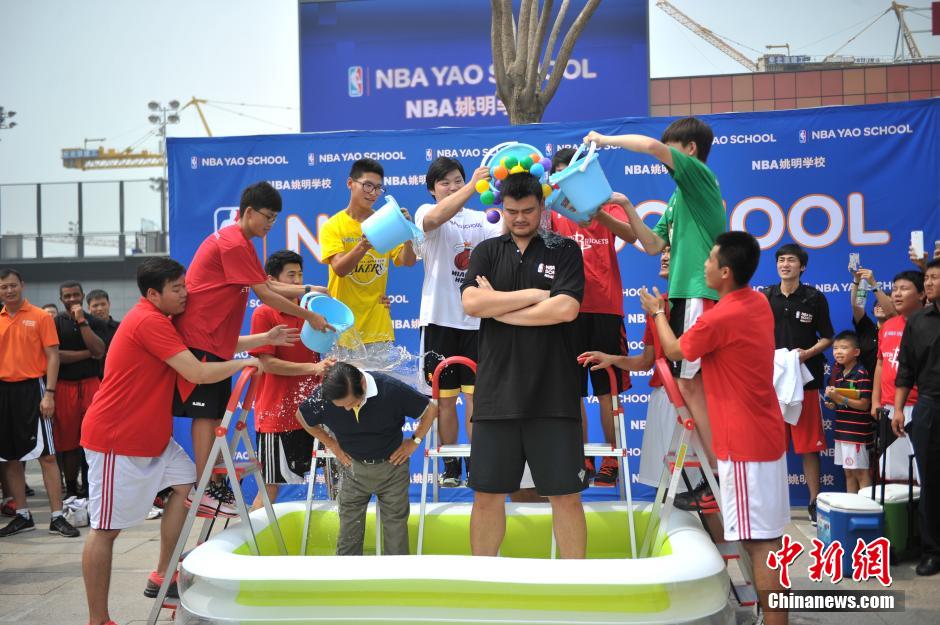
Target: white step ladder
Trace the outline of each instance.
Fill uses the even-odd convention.
[[[425,523],[429,472],[433,475],[433,502],[438,503],[439,487],[437,477],[437,458],[470,458],[471,444],[440,445],[438,441],[437,424],[436,419],[425,442],[424,459],[421,488],[417,549],[417,555],[422,555]],[[620,500],[628,502],[628,510],[633,510],[630,483],[631,478],[626,441],[623,410],[617,392],[611,392],[615,434],[615,444],[601,443],[588,443],[584,445],[584,456],[616,457],[618,462]],[[442,359],[432,375],[432,398],[436,400],[440,398],[439,377],[448,366],[459,365],[466,366],[476,373],[476,362],[461,355]],[[637,557],[636,537],[633,514],[627,513],[631,557]],[[611,367],[607,367],[612,391],[618,388],[616,381],[616,374]],[[551,557],[555,557],[554,533]]]
[[[257,369],[250,367],[242,370],[236,382],[221,423],[216,429],[215,438],[205,469],[201,475],[179,537],[169,562],[176,564],[164,573],[164,578],[147,621],[148,625],[155,625],[162,608],[176,609],[179,601],[167,598],[167,593],[187,543],[197,516],[205,516],[199,513],[199,505],[213,475],[224,475],[229,479],[235,497],[238,514],[251,555],[260,555],[256,535],[250,521],[248,505],[245,500],[240,481],[245,474],[252,474],[255,478],[280,555],[287,555],[285,543],[265,487],[261,465],[258,460],[247,430],[247,417],[253,405],[257,378]],[[215,521],[214,517],[205,519],[198,540],[199,545],[207,539]],[[235,462],[234,458],[240,442],[244,445],[248,460],[244,462]],[[235,434],[229,439],[227,435],[233,428]]]
[[[715,509],[699,510],[699,515],[707,532],[704,515],[715,514],[721,523],[719,486],[699,437],[696,432],[693,418],[672,375],[671,367],[665,359],[658,359],[654,365],[663,383],[663,387],[678,413],[677,421],[664,463],[664,467],[651,511],[650,523],[659,515],[660,521],[656,532],[647,532],[640,553],[642,557],[648,557],[661,549],[666,539],[665,528],[673,511],[680,478],[685,468],[699,468],[711,489],[716,501]],[[740,541],[730,542],[716,542],[717,547],[725,562],[737,561],[744,583],[731,585],[732,591],[739,604],[743,606],[756,606],[759,600],[754,583],[753,566],[747,553]]]

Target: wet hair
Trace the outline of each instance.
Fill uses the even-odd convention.
[[[558,166],[562,164],[566,166],[570,164],[571,160],[575,153],[574,148],[564,148],[557,151],[555,155],[552,158],[552,165],[551,163],[552,172],[555,172]]]
[[[110,299],[108,294],[105,290],[101,289],[95,289],[87,294],[86,299],[86,303],[90,304],[94,300],[100,299],[104,299],[110,302]]]
[[[346,362],[336,362],[327,372],[324,376],[321,385],[321,396],[326,401],[333,401],[340,400],[351,394],[357,398],[363,397],[365,393],[361,371]]]
[[[923,283],[924,281],[924,275],[922,272],[913,270],[907,270],[901,272],[894,276],[892,283],[902,280],[908,281],[912,283],[918,293],[923,293],[924,289]]]
[[[16,270],[11,268],[0,268],[0,280],[5,279],[11,275],[16,276],[21,283],[24,282],[22,277],[20,273]]]
[[[361,158],[353,163],[349,173],[349,179],[357,180],[365,173],[373,173],[384,179],[384,167],[377,161],[370,158]]]
[[[857,334],[853,331],[849,330],[844,330],[835,335],[832,342],[839,341],[845,341],[851,343],[854,348],[859,348],[859,338]]]
[[[63,282],[59,286],[59,292],[60,298],[63,291],[66,289],[76,288],[77,287],[84,297],[84,293],[82,285],[78,282],[73,280]]]
[[[665,143],[677,142],[684,146],[688,145],[694,141],[697,147],[696,156],[702,163],[706,162],[714,139],[713,131],[707,123],[695,117],[687,117],[673,121],[663,133],[661,141]]]
[[[777,249],[775,253],[775,259],[779,259],[781,256],[788,255],[795,256],[799,261],[801,266],[801,270],[806,268],[808,264],[808,255],[802,247],[794,243],[786,244]]]
[[[265,273],[276,278],[277,278],[284,269],[287,264],[298,264],[303,269],[303,258],[297,253],[290,250],[280,250],[269,255],[265,265]]]
[[[429,191],[433,191],[436,182],[442,179],[453,171],[459,171],[463,179],[466,181],[466,174],[463,165],[455,159],[449,157],[441,156],[434,160],[430,165],[427,171],[426,178],[426,186]]]
[[[267,209],[279,214],[282,209],[282,201],[280,193],[267,181],[260,181],[245,188],[242,193],[239,208],[239,217],[243,216],[246,209],[250,207],[256,210]]]
[[[520,200],[534,195],[538,201],[542,201],[544,198],[541,184],[537,178],[526,172],[521,172],[516,174],[512,174],[506,177],[503,181],[500,190],[503,198],[511,198],[515,200]]]
[[[174,259],[167,257],[153,257],[145,259],[137,268],[137,283],[142,296],[146,296],[149,289],[154,289],[161,294],[166,284],[179,278],[185,273],[185,267]]]
[[[747,232],[739,231],[731,231],[720,234],[716,239],[718,265],[721,269],[726,267],[731,270],[735,284],[740,287],[746,285],[754,274],[759,263],[760,253],[760,247],[755,237]]]

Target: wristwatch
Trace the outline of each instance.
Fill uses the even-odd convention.
[[[310,285],[305,285],[305,289],[304,290],[305,294],[309,294],[312,290],[313,287]]]
[[[87,320],[83,320],[79,322],[77,322],[77,326],[80,327],[88,326],[89,325]]]
[[[423,439],[422,438],[415,435],[414,435],[410,438],[418,445],[420,445],[423,441]]]

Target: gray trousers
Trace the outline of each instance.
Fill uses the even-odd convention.
[[[350,468],[341,467],[338,500],[340,525],[337,546],[337,555],[362,555],[367,507],[372,494],[377,496],[382,526],[382,553],[389,555],[409,555],[409,539],[407,523],[410,509],[409,493],[410,477],[409,462],[396,466],[388,462],[369,464],[354,459]]]

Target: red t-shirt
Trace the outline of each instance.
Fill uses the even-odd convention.
[[[718,459],[737,461],[776,461],[786,452],[784,423],[773,384],[774,336],[774,318],[766,296],[747,287],[725,295],[714,307],[704,312],[690,329],[680,337],[679,344],[687,360],[702,359],[701,366],[708,413],[713,435],[713,449]]]
[[[655,327],[655,318],[647,314],[644,336],[643,337],[644,347],[652,345],[654,348],[656,360],[665,359],[665,355]],[[651,387],[661,387],[663,383],[658,371],[654,366],[652,375],[648,385]],[[666,318],[669,319],[669,315],[668,294],[663,292],[662,297],[666,303]]]
[[[206,238],[198,249],[187,272],[186,281],[188,296],[185,312],[173,320],[186,346],[208,352],[226,361],[233,357],[242,326],[249,295],[249,286],[266,282],[266,277],[253,244],[244,237],[238,225],[234,224],[224,228]]]
[[[255,399],[255,432],[283,432],[302,429],[295,416],[299,404],[306,399],[321,380],[316,376],[285,376],[268,373],[263,373]],[[265,332],[280,324],[300,330],[304,322],[300,318],[281,313],[266,305],[257,307],[252,316],[251,327],[252,334]],[[251,350],[251,355],[269,354],[281,360],[292,362],[319,362],[319,356],[299,341],[292,346],[275,346],[267,345]]]
[[[188,349],[168,317],[147,300],[142,298],[123,319],[110,345],[105,365],[105,376],[83,420],[81,442],[83,448],[103,453],[113,452],[119,455],[157,457],[164,451],[172,435],[172,407],[173,389],[178,374],[164,361]]]
[[[551,228],[560,235],[574,239],[582,249],[585,279],[584,294],[580,309],[580,313],[597,313],[623,316],[623,295],[621,279],[615,244],[616,236],[606,227],[593,220],[586,228],[552,211],[551,216]],[[622,221],[629,222],[622,207],[616,204],[606,204],[599,209]]]
[[[881,380],[880,384],[881,400],[881,406],[893,406],[896,388],[895,383],[898,367],[898,359],[899,349],[906,322],[906,318],[900,314],[885,321],[879,331],[877,360],[881,362]],[[917,387],[911,389],[905,405],[914,405],[917,400]]]

